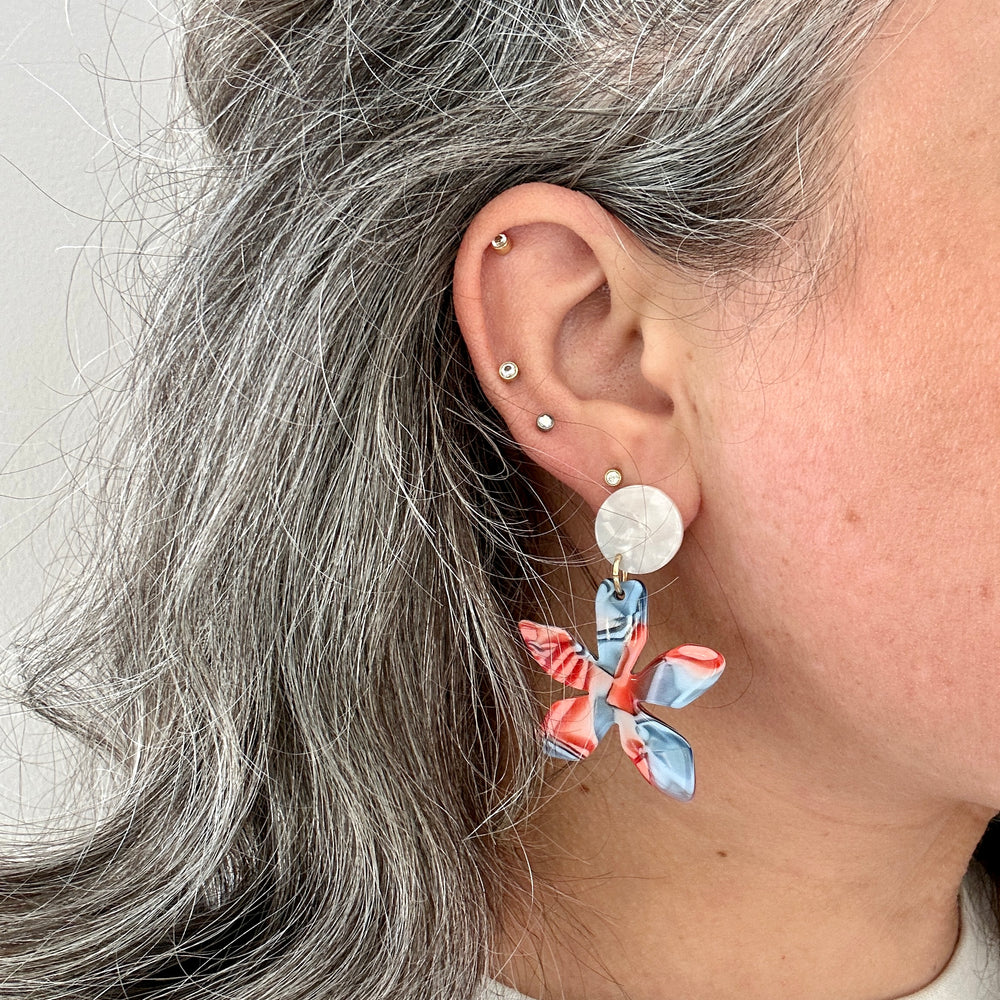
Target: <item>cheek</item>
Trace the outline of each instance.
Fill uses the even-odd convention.
[[[781,529],[819,555],[828,554],[858,586],[874,588],[864,600],[886,587],[901,600],[955,599],[961,614],[979,609],[964,598],[987,593],[998,568],[997,482],[1000,477],[1000,133],[994,125],[1000,90],[993,40],[1000,42],[1000,13],[995,4],[970,0],[971,5],[938,5],[931,20],[873,47],[853,97],[851,139],[844,174],[853,214],[842,222],[857,234],[856,263],[809,318],[783,334],[786,357],[763,358],[759,379],[762,399],[749,401],[760,414],[757,434],[738,461],[749,495],[771,499],[780,511]],[[979,29],[968,32],[970,15]],[[810,343],[808,356],[795,355]]]
[[[801,372],[792,379],[760,389],[748,408],[756,411],[739,439],[734,428],[720,429],[718,467],[711,480],[718,491],[709,505],[722,518],[726,509],[738,512],[728,525],[757,572],[768,574],[798,592],[799,576],[810,578],[809,592],[836,596],[839,609],[854,600],[872,614],[872,601],[920,607],[930,600],[978,595],[1000,568],[1000,413],[997,368],[935,365],[933,372],[919,366],[916,352],[903,364],[875,356],[857,367],[842,357],[835,367],[827,352],[821,375]]]
[[[857,236],[854,266],[813,309],[780,327],[776,321],[714,360],[718,377],[708,380],[703,401],[703,502],[700,537],[754,658],[754,683],[773,688],[772,702],[854,742],[939,782],[938,787],[1000,808],[1000,671],[995,666],[1000,643],[1000,136],[994,124],[1000,89],[995,55],[1000,41],[1000,8],[994,3],[937,4],[932,20],[874,50],[853,96],[851,144],[844,168],[852,215],[841,223]]]
[[[880,243],[872,232],[858,275],[811,320],[765,337],[769,350],[735,353],[704,409],[713,414],[704,481],[714,567],[724,567],[727,598],[762,662],[774,667],[776,698],[793,675],[804,702],[816,708],[822,724],[851,730],[850,739],[883,741],[902,766],[917,766],[946,785],[959,771],[970,781],[966,796],[1000,806],[1000,789],[992,786],[1000,769],[1000,673],[994,666],[1000,641],[1000,324],[997,226],[975,229],[962,213],[915,212],[884,212]],[[748,378],[745,358],[755,357],[754,378]]]
[[[1000,673],[995,666],[1000,637],[997,576],[1000,569],[1000,430],[994,381],[934,375],[903,365],[884,368],[851,365],[842,356],[833,380],[829,353],[820,379],[807,372],[754,393],[755,430],[749,437],[720,439],[719,462],[706,479],[707,555],[754,659],[754,682],[772,702],[811,718],[815,725],[903,768],[914,768],[938,787],[954,790],[956,772],[969,781],[964,797],[1000,808],[1000,717]]]

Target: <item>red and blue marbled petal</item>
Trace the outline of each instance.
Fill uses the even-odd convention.
[[[716,683],[725,669],[725,660],[720,654],[707,647],[687,644],[663,653],[653,661],[636,677],[635,694],[638,701],[677,709],[685,707]]]
[[[687,740],[670,727],[641,710],[634,716],[621,712],[615,713],[623,748],[645,779],[661,791],[680,801],[688,801],[694,796],[695,784],[693,752]]]
[[[613,721],[612,713],[603,699],[586,696],[579,696],[560,700],[550,707],[543,724],[546,741],[545,748],[550,755],[570,760],[578,760],[587,757],[596,747],[606,733]]]
[[[521,635],[531,655],[545,671],[557,681],[582,691],[590,691],[598,679],[594,672],[603,672],[587,649],[562,628],[537,624],[523,619],[518,624]]]
[[[612,579],[604,579],[598,588],[595,599],[598,650],[597,663],[611,675],[620,676],[630,673],[647,639],[647,598],[645,586],[637,579],[623,582],[624,597],[619,601],[614,595],[614,583]]]

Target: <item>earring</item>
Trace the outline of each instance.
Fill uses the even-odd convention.
[[[531,655],[553,679],[587,693],[555,702],[546,714],[543,726],[547,754],[570,762],[587,758],[613,724],[617,724],[623,749],[650,784],[679,801],[691,800],[695,787],[693,751],[684,737],[643,710],[642,703],[679,709],[691,703],[718,680],[725,667],[724,657],[705,646],[683,645],[660,655],[639,672],[632,671],[647,638],[647,590],[640,581],[628,579],[629,572],[648,573],[665,566],[680,548],[684,528],[677,506],[663,491],[644,485],[627,486],[608,497],[597,514],[594,531],[599,549],[613,564],[612,577],[601,581],[595,597],[598,654],[596,658],[564,629],[521,620],[518,629]]]
[[[554,426],[554,420],[552,416],[546,413],[542,413],[536,419],[536,425],[541,431],[546,432],[550,431]]]
[[[506,381],[511,381],[517,377],[519,373],[518,365],[512,361],[508,361],[500,364],[498,371],[500,378]]]
[[[503,255],[509,252],[511,248],[511,243],[508,237],[505,233],[499,233],[491,242],[491,246],[498,254]]]

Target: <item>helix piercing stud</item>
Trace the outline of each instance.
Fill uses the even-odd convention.
[[[499,254],[503,255],[509,252],[511,248],[511,243],[508,237],[505,233],[499,233],[491,242],[491,247]]]

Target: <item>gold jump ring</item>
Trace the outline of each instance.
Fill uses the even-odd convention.
[[[616,599],[620,600],[625,597],[625,592],[621,585],[628,580],[628,572],[621,569],[622,553],[617,553],[613,563],[612,575],[614,583],[614,591]]]

